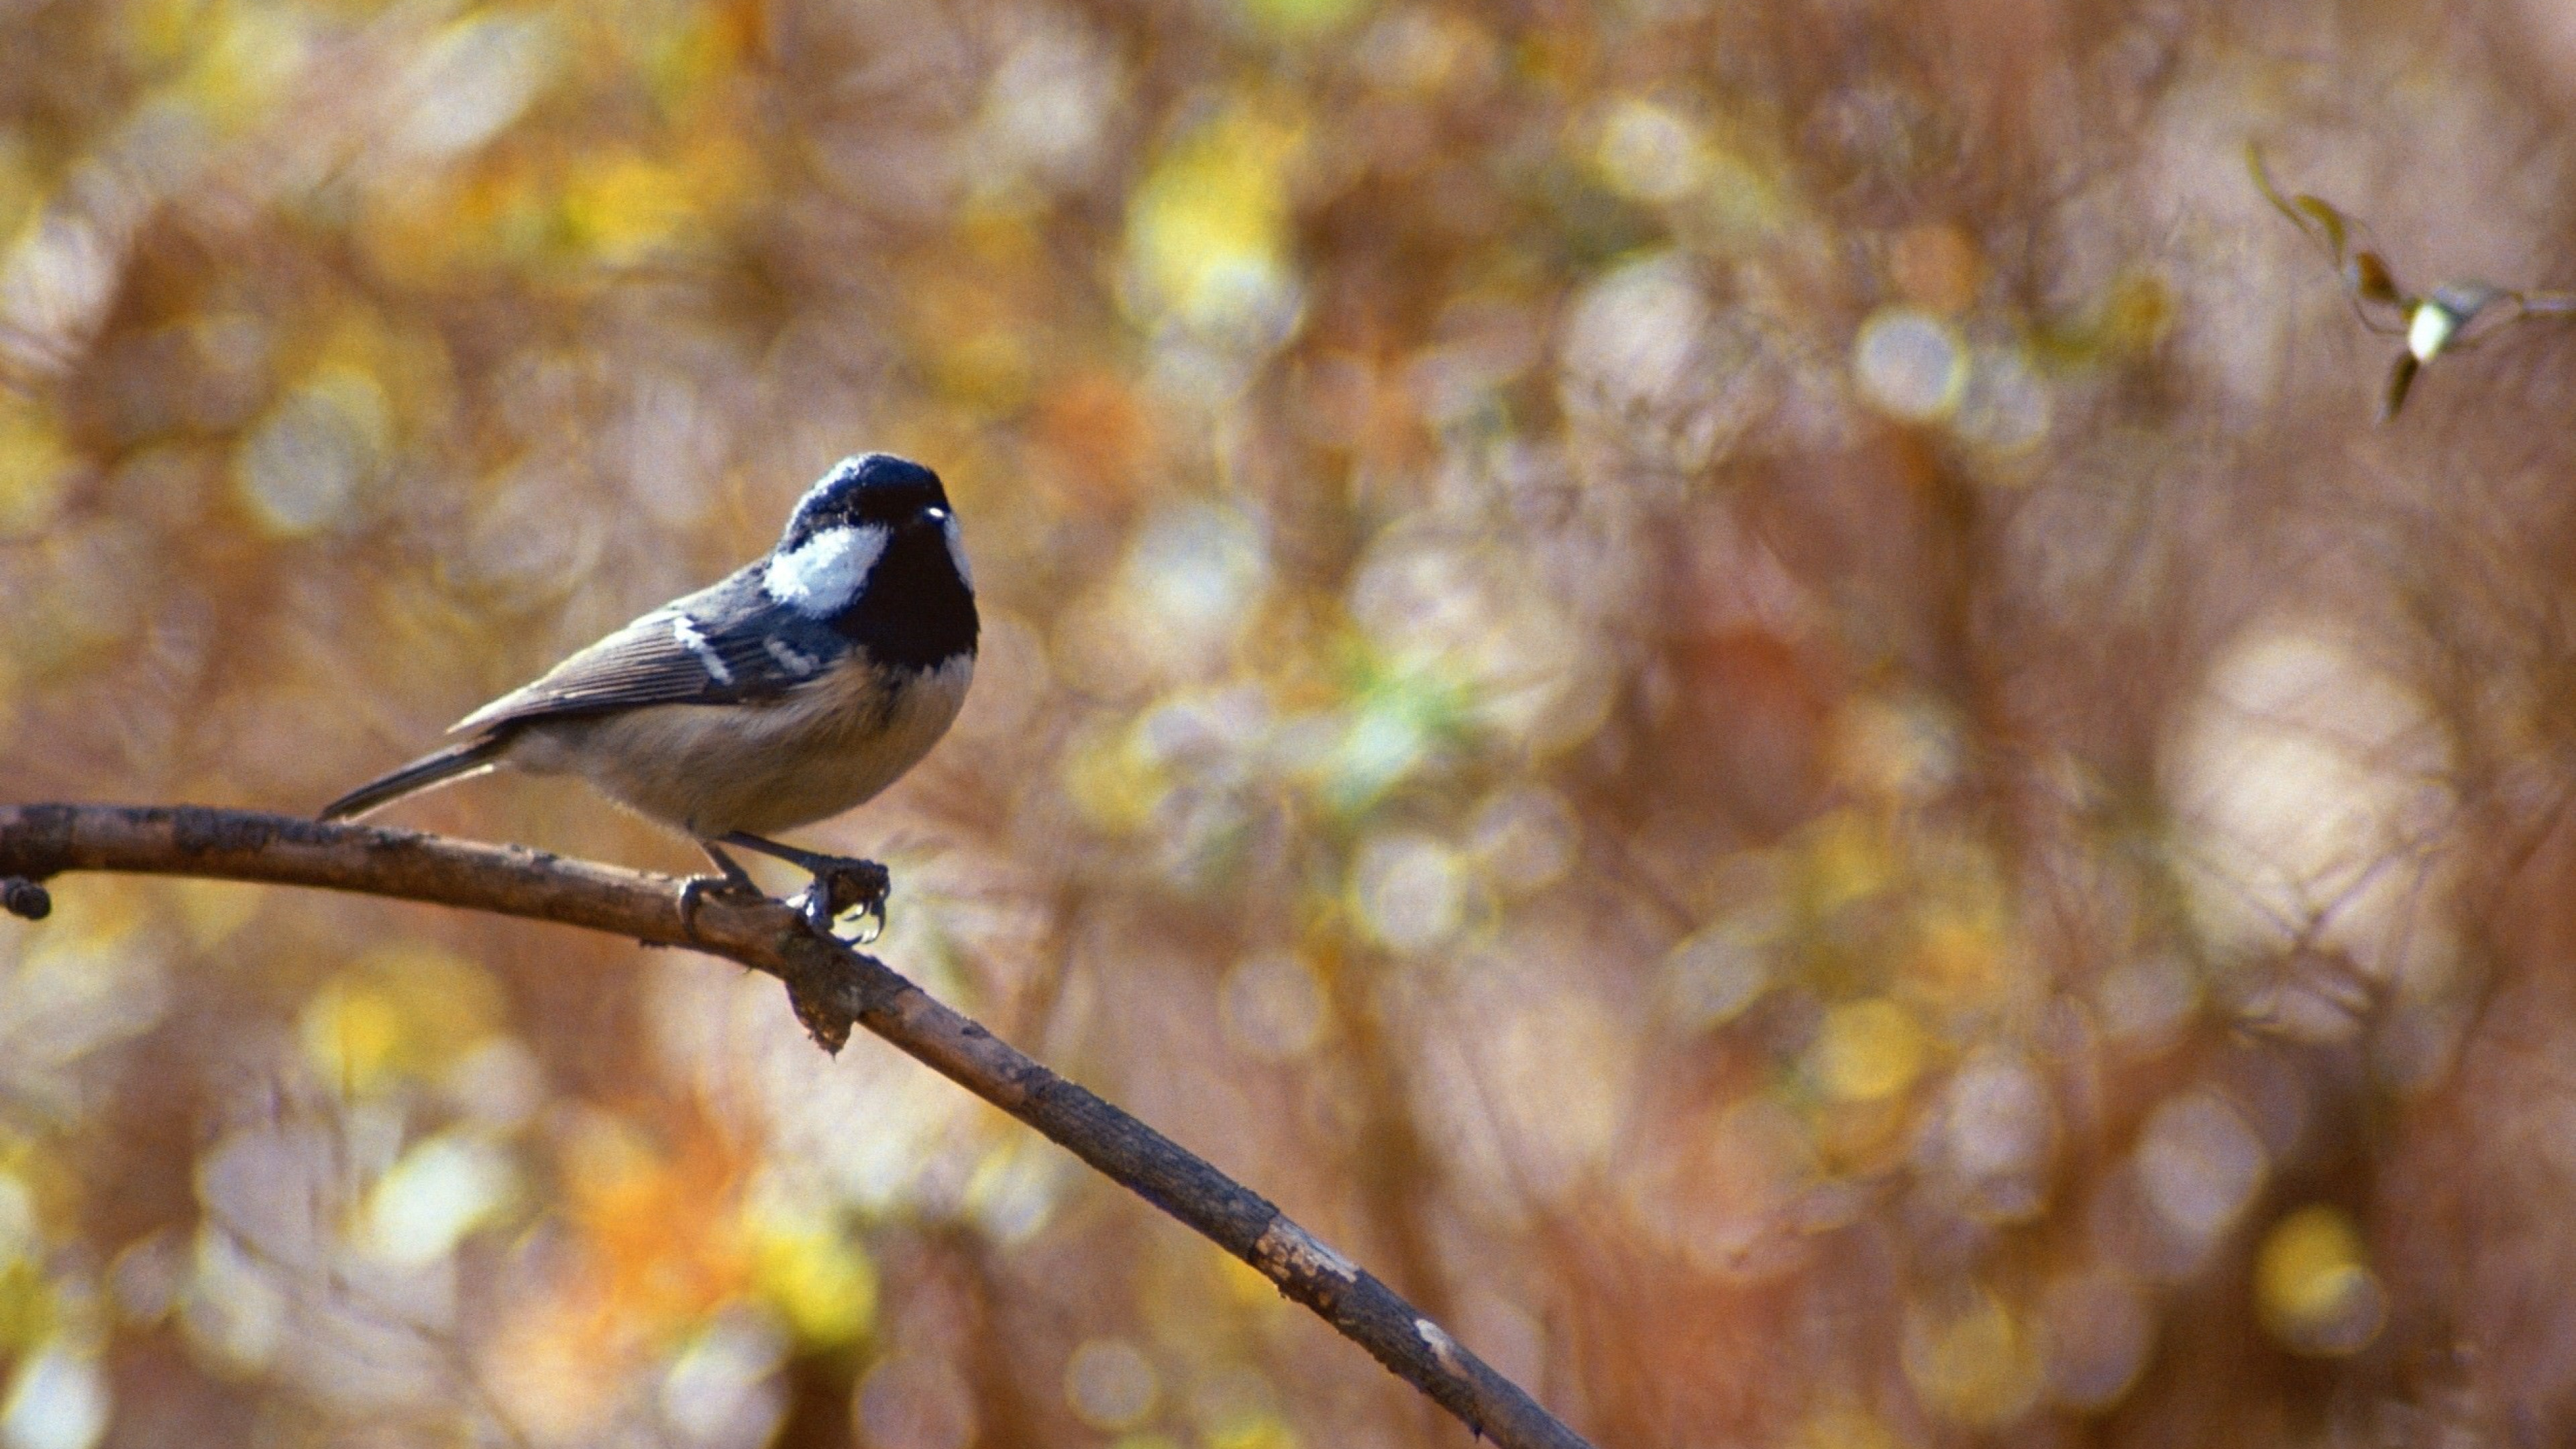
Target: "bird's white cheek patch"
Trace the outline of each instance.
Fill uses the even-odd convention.
[[[971,569],[963,546],[960,526],[953,512],[947,512],[942,520],[942,529],[945,542],[958,576],[971,593],[973,586]]]
[[[818,619],[835,613],[850,604],[888,543],[888,531],[881,526],[869,525],[827,529],[794,549],[774,556],[763,574],[763,589],[773,599]]]

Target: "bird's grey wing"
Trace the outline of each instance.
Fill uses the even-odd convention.
[[[783,637],[734,596],[755,583],[741,575],[638,618],[562,661],[540,678],[481,707],[453,726],[451,732],[470,732],[534,718],[590,714],[658,704],[721,704],[786,693],[820,672],[828,657],[826,640]]]

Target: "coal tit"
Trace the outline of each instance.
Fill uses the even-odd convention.
[[[792,861],[814,875],[802,907],[820,927],[854,904],[881,910],[886,874],[872,863],[799,850],[765,836],[845,812],[877,795],[924,757],[960,711],[976,658],[978,618],[958,524],[935,472],[890,454],[845,458],[802,497],[774,549],[717,583],[651,611],[564,660],[538,679],[473,711],[450,730],[469,737],[350,791],[321,810],[323,821],[355,817],[418,791],[506,764],[536,774],[576,774],[630,809],[691,834],[721,870],[724,889],[752,890],[749,876],[720,846],[730,844]]]

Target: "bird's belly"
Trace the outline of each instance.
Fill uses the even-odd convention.
[[[708,839],[733,831],[769,834],[837,815],[876,796],[926,755],[947,730],[961,707],[972,672],[972,656],[959,656],[937,669],[910,674],[894,690],[877,689],[863,670],[838,671],[767,707],[679,705],[655,706],[603,717],[534,722],[511,753],[512,762],[539,773],[575,773],[637,812]]]

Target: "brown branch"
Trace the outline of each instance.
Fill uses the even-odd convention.
[[[718,955],[782,979],[798,1017],[826,1050],[838,1050],[855,1022],[993,1104],[1246,1262],[1480,1434],[1510,1449],[1578,1449],[1586,1442],[1396,1294],[1302,1229],[1265,1200],[1136,1119],[1015,1050],[873,958],[817,933],[783,903],[704,896],[684,919],[680,880],[513,847],[484,845],[418,833],[220,809],[43,804],[0,808],[0,905],[21,916],[41,917],[49,904],[39,882],[63,872],[89,870],[199,877],[319,887],[555,922]]]

